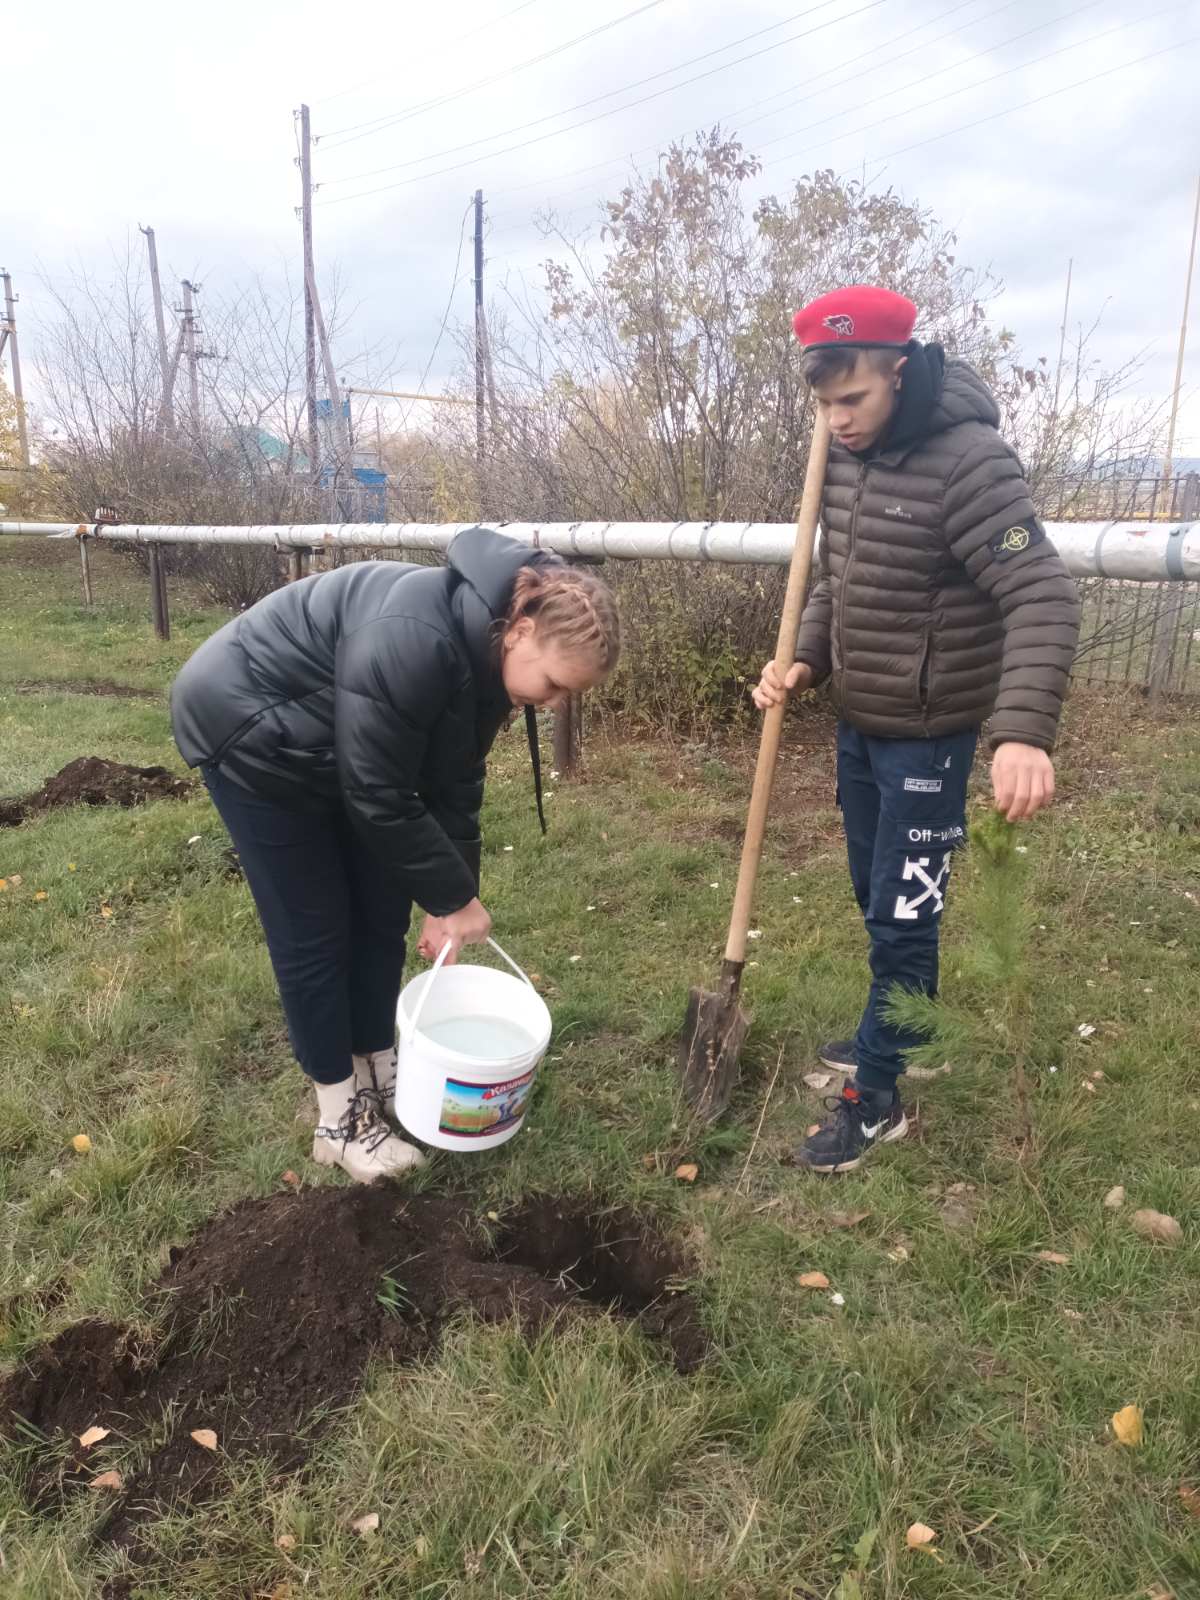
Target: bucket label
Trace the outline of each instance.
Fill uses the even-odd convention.
[[[489,1137],[516,1127],[525,1115],[536,1069],[532,1069],[519,1077],[493,1084],[469,1083],[446,1078],[439,1126],[439,1132],[463,1138]]]

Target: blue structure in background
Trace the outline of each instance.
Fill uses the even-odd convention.
[[[318,480],[320,488],[333,491],[339,514],[344,520],[372,523],[387,522],[387,474],[377,468],[361,464],[361,453],[355,451],[355,458],[348,474],[324,466]],[[318,399],[316,405],[318,424],[324,431],[327,457],[336,459],[337,451],[332,435],[333,408],[330,399]],[[349,431],[350,407],[348,398],[342,402],[342,416]]]

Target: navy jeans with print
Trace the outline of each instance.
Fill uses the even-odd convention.
[[[261,919],[294,1053],[304,1072],[319,1083],[340,1083],[352,1073],[351,1052],[366,1054],[394,1044],[396,1008],[402,979],[411,906],[359,838],[343,812],[313,814],[289,810],[253,793],[209,765],[202,769],[205,783],[232,840]]]
[[[897,1026],[885,1015],[888,998],[895,987],[936,995],[938,980],[938,940],[953,851],[965,841],[966,787],[979,733],[975,728],[943,738],[893,739],[864,735],[844,721],[839,724],[837,754],[838,797],[846,833],[851,879],[870,940],[871,987],[855,1041],[857,1083],[869,1089],[891,1090],[904,1067],[904,1052],[921,1042],[920,1036]]]

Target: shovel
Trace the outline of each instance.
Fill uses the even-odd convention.
[[[717,991],[691,989],[677,1060],[685,1098],[698,1119],[711,1123],[728,1107],[737,1076],[739,1054],[751,1019],[739,1004],[749,921],[787,701],[765,712],[725,955]],[[781,678],[794,664],[794,653],[812,560],[829,447],[829,432],[823,417],[818,413],[811,442],[775,656],[776,669]]]

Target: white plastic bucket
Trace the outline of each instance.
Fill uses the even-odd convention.
[[[398,1060],[394,1110],[402,1126],[430,1147],[475,1152],[504,1143],[520,1130],[538,1067],[548,1046],[552,1024],[549,1010],[525,974],[493,939],[488,941],[518,976],[475,965],[444,966],[449,944],[444,947],[432,969],[405,984],[398,1001]]]

